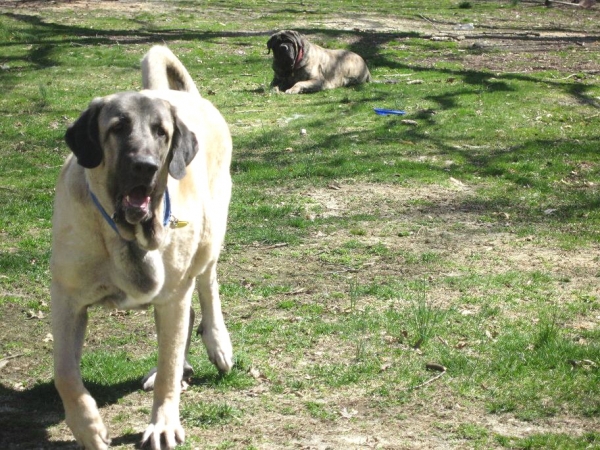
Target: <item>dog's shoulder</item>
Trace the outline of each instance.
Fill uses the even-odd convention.
[[[89,190],[86,181],[84,168],[78,164],[75,156],[71,153],[67,157],[60,171],[56,187],[55,204],[55,208],[67,205],[73,203],[80,205],[87,203],[89,200]]]

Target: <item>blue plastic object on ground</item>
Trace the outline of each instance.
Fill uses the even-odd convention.
[[[405,111],[401,110],[384,109],[380,108],[374,108],[375,113],[379,115],[405,115],[406,113]]]

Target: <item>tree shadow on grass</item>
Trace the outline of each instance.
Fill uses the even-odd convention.
[[[27,54],[21,57],[3,57],[1,61],[8,62],[22,60],[30,61],[40,68],[57,65],[50,55],[55,46],[66,45],[88,46],[167,43],[174,41],[216,42],[223,38],[247,37],[251,38],[265,36],[265,49],[268,36],[278,30],[250,31],[203,31],[180,28],[170,28],[150,29],[146,22],[131,17],[130,22],[138,25],[139,29],[101,29],[58,24],[46,21],[40,16],[7,12],[4,16],[18,23],[25,23],[34,28],[35,32],[27,39],[18,39],[0,43],[0,48],[29,44],[30,48]],[[396,60],[382,51],[391,43],[406,39],[423,37],[422,33],[414,31],[393,32],[363,31],[355,30],[351,31],[319,28],[306,28],[298,27],[294,29],[310,38],[316,36],[325,36],[330,40],[339,40],[349,36],[354,37],[347,48],[358,53],[377,67],[404,68],[409,66]],[[528,40],[534,40],[541,48],[556,49],[552,44],[560,43],[566,46],[598,42],[600,35],[587,32],[585,36],[529,36]],[[489,28],[497,33],[485,32],[486,41],[518,39],[523,37],[514,36],[514,26],[506,30],[497,27]],[[550,31],[572,32],[557,26]],[[411,70],[419,70],[419,67],[411,66]],[[472,50],[480,53],[486,50]],[[421,70],[431,70],[427,66]]]
[[[15,21],[28,24],[36,30],[26,42],[19,40],[0,43],[0,48],[28,44],[30,48],[25,55],[0,58],[0,62],[8,65],[8,69],[0,71],[0,80],[7,90],[17,82],[19,69],[11,69],[10,64],[19,60],[33,63],[34,68],[42,69],[60,64],[52,56],[59,45],[96,46],[168,43],[174,41],[221,42],[222,38],[245,38],[265,37],[265,49],[268,36],[277,30],[253,31],[205,31],[189,30],[181,28],[149,30],[140,22],[140,28],[135,30],[117,29],[98,29],[58,24],[45,21],[41,16],[7,13],[6,17]],[[422,37],[418,32],[367,32],[336,30],[317,28],[296,28],[296,30],[310,38],[315,35],[324,35],[331,40],[351,36],[355,37],[347,48],[363,56],[371,68],[385,67],[393,70],[419,72],[436,72],[452,77],[459,77],[465,85],[480,87],[485,84],[487,89],[510,91],[507,82],[513,80],[541,83],[541,79],[520,73],[493,74],[484,70],[458,70],[442,68],[433,68],[426,65],[403,62],[385,51],[391,43],[411,38]],[[574,85],[570,82],[543,80],[544,84],[553,86],[565,92],[581,103],[600,108],[600,104],[594,96],[590,86]],[[531,38],[543,47],[547,44],[548,50],[556,48],[552,44],[560,43],[566,46],[581,43],[582,37],[578,36],[549,37],[540,36]],[[460,96],[460,92],[430,99],[438,102],[446,110],[455,106],[452,96]],[[485,40],[507,39],[507,34],[496,27],[497,34],[485,34]],[[585,37],[585,41],[596,42],[600,37],[589,33]],[[270,60],[265,57],[265,73],[271,77]],[[481,53],[486,51],[479,49],[468,51]],[[558,27],[555,31],[565,31]]]
[[[514,81],[543,84],[565,94],[579,104],[600,109],[600,104],[591,85],[574,83],[567,79],[549,80],[523,73],[494,73],[484,70],[456,69],[432,66],[422,61],[405,61],[396,57],[390,47],[397,43],[424,37],[418,32],[367,32],[301,27],[295,29],[308,37],[324,36],[328,40],[342,40],[351,38],[347,48],[364,56],[371,68],[384,68],[395,71],[425,72],[434,73],[440,77],[454,78],[463,83],[464,88],[452,90],[446,93],[425,95],[422,99],[433,103],[440,112],[459,108],[461,98],[481,92],[514,92],[510,82]],[[31,46],[24,55],[13,57],[31,62],[40,69],[58,64],[52,55],[58,45],[91,46],[166,43],[177,41],[222,43],[223,38],[246,38],[254,42],[256,37],[264,37],[265,42],[274,30],[256,31],[204,31],[176,28],[149,30],[147,24],[133,18],[129,22],[139,25],[139,29],[99,29],[57,24],[46,21],[40,16],[11,13],[6,15],[9,19],[30,25],[35,31],[27,41]],[[461,169],[451,173],[455,176],[476,174],[490,177],[507,176],[517,184],[525,186],[535,182],[523,174],[511,175],[502,164],[509,152],[513,157],[534,155],[532,151],[545,147],[556,147],[556,143],[532,140],[514,148],[496,151],[478,152],[460,150],[426,132],[435,126],[435,117],[423,113],[415,117],[422,121],[419,127],[394,134],[401,140],[424,143],[430,147],[437,148],[440,155],[458,155],[466,162]],[[333,149],[347,141],[353,132],[336,130],[329,125],[337,120],[333,115],[309,124],[313,127],[328,127],[332,131],[325,139],[305,149],[313,155],[318,154],[318,149]],[[556,51],[558,44],[566,47],[600,39],[598,34],[588,33],[584,36],[546,36],[539,34],[526,37],[540,47],[548,46],[548,51]],[[249,150],[246,154],[252,159],[251,164],[273,164],[272,153],[262,151],[265,143],[277,142],[279,130],[268,131],[247,143]],[[355,99],[352,108],[364,108],[378,103],[400,101],[390,96],[390,92],[372,85],[352,88],[369,92],[360,99]],[[514,24],[506,27],[482,27],[487,41],[496,42],[523,39],[523,36],[514,36]],[[341,172],[326,169],[338,167],[344,162],[339,157],[324,154],[311,163],[325,175]],[[375,142],[384,127],[398,127],[398,120],[383,120],[372,130],[367,131]],[[316,107],[332,102],[330,98],[312,97],[310,101]],[[542,31],[574,32],[568,26],[560,24]],[[577,152],[582,155],[590,145],[597,143],[597,139],[590,139],[578,147]],[[17,75],[10,70],[2,70],[0,74],[0,83]],[[371,164],[370,155],[354,157],[358,163]],[[270,60],[265,56],[264,74],[271,75]],[[0,43],[0,48],[15,45],[24,45],[23,41]],[[465,53],[486,53],[486,49],[465,49]],[[278,155],[279,163],[286,164],[285,155]],[[246,162],[242,160],[237,163],[242,171]],[[566,209],[577,212],[579,205]],[[424,45],[438,45],[424,40]],[[376,156],[381,159],[387,155],[380,153]],[[264,162],[258,161],[262,154],[265,158]],[[530,32],[529,28],[524,27],[522,32]],[[10,63],[10,57],[1,59]],[[389,157],[399,156],[390,152]]]

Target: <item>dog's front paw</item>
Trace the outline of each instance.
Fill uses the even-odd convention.
[[[233,350],[229,334],[224,325],[221,327],[210,327],[204,328],[202,323],[198,329],[198,333],[202,335],[202,338],[208,354],[209,360],[222,372],[227,373],[233,368]]]
[[[142,439],[142,446],[149,443],[152,450],[162,450],[161,438],[165,444],[165,448],[169,450],[174,449],[177,444],[182,444],[185,440],[185,432],[180,423],[179,417],[178,408],[168,408],[162,407],[157,413],[153,414],[153,420],[147,428]]]
[[[108,449],[110,442],[107,430],[94,403],[94,408],[88,409],[82,414],[81,411],[75,411],[73,414],[67,413],[66,418],[66,422],[73,434],[78,444],[88,450],[104,450]]]
[[[294,86],[290,88],[285,91],[286,94],[298,94],[302,93],[302,87],[297,85],[294,85]]]

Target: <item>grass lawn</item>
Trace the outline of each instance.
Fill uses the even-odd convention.
[[[234,139],[233,194],[226,242],[219,268],[222,300],[237,362],[232,374],[222,377],[208,361],[199,336],[190,349],[195,375],[183,397],[181,415],[189,449],[583,449],[600,448],[600,10],[530,1],[386,0],[368,3],[351,0],[286,2],[272,1],[4,1],[0,1],[0,425],[0,448],[76,449],[52,381],[52,342],[49,305],[51,220],[55,181],[68,150],[63,133],[94,97],[141,87],[139,61],[152,44],[166,43],[187,67],[203,95],[216,105],[228,121]],[[130,312],[93,309],[82,364],[85,384],[96,398],[116,448],[136,448],[148,420],[153,396],[142,391],[140,379],[156,362],[156,345],[151,311]],[[350,49],[364,56],[375,82],[364,85],[296,96],[271,93],[271,58],[265,45],[271,32],[294,28],[322,47]],[[406,116],[377,116],[376,107],[406,110]],[[473,24],[473,30],[458,30],[461,24]]]

